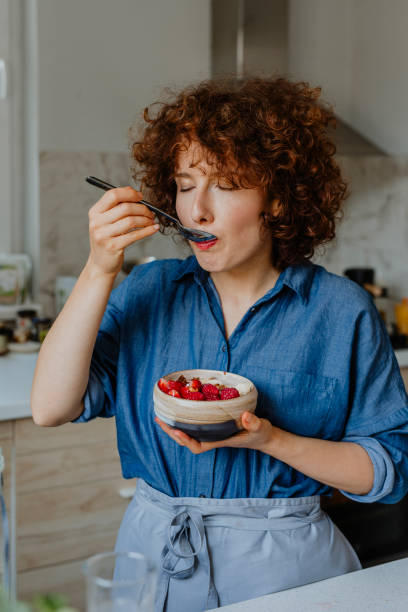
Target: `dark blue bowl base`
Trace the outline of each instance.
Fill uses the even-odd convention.
[[[158,417],[172,427],[180,430],[198,441],[207,442],[212,442],[225,439],[239,432],[240,430],[237,426],[235,420],[226,421],[221,423],[211,424],[206,425],[188,424],[163,418],[159,413]]]

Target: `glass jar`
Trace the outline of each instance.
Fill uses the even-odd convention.
[[[22,310],[17,310],[17,316],[16,325],[14,331],[14,340],[21,343],[29,340],[32,338],[32,334],[34,330],[33,319],[37,313],[35,310],[27,309]]]
[[[33,323],[35,328],[35,340],[41,343],[44,341],[46,335],[50,329],[52,325],[52,318],[41,318],[37,317],[33,319]]]

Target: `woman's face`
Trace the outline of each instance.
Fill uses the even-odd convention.
[[[176,206],[178,217],[182,224],[190,228],[203,230],[216,236],[217,240],[206,247],[204,243],[189,242],[201,267],[210,272],[217,272],[247,269],[250,264],[254,264],[261,259],[271,262],[271,246],[270,237],[261,232],[262,221],[261,213],[267,211],[267,203],[263,192],[259,189],[231,189],[225,181],[215,177],[213,167],[206,163],[200,153],[199,144],[192,143],[186,151],[180,152],[176,169],[175,178],[177,187]],[[202,160],[193,167],[197,159]]]

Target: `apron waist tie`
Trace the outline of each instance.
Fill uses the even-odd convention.
[[[192,576],[199,562],[206,571],[205,598],[202,609],[207,610],[219,607],[219,597],[213,581],[206,536],[205,526],[210,527],[220,526],[234,529],[257,530],[278,530],[299,528],[322,519],[326,514],[319,508],[315,509],[309,515],[266,518],[224,515],[203,515],[198,508],[185,507],[174,514],[167,529],[167,541],[161,552],[161,566],[159,570],[155,602],[155,610],[164,612],[168,591],[170,578],[185,579]]]
[[[219,598],[213,581],[202,512],[194,509],[180,511],[173,517],[167,530],[167,542],[161,553],[161,566],[158,578],[155,607],[156,610],[164,610],[168,591],[170,578],[183,579],[191,577],[199,560],[207,573],[206,584],[206,598],[204,610],[215,608],[219,607]],[[181,566],[177,571],[176,566]]]

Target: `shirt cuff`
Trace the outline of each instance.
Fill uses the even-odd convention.
[[[91,369],[89,377],[87,388],[83,398],[84,404],[84,410],[77,418],[71,421],[72,423],[87,422],[98,416],[104,404],[105,399],[103,386]]]
[[[393,490],[395,478],[395,473],[394,466],[389,455],[382,445],[375,439],[370,437],[348,436],[341,441],[357,443],[365,449],[369,456],[372,462],[374,470],[374,480],[372,488],[366,495],[358,495],[342,490],[339,491],[345,496],[355,501],[366,503],[370,503],[378,501],[388,495]]]

